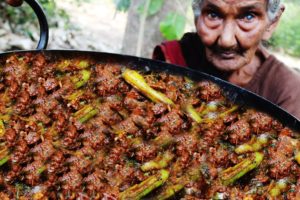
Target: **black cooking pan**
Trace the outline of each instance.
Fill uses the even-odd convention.
[[[48,42],[48,26],[46,18],[41,7],[36,0],[25,0],[33,9],[39,19],[40,29],[40,40],[36,50],[26,51],[21,51],[9,52],[0,54],[0,61],[13,54],[22,54],[30,52],[34,54],[38,53],[42,53],[47,57],[54,59],[60,58],[84,57],[88,57],[102,63],[113,63],[133,67],[138,70],[146,71],[163,72],[184,76],[196,81],[209,80],[219,85],[223,90],[228,98],[233,102],[242,106],[252,107],[269,114],[273,117],[276,118],[285,125],[298,132],[300,132],[300,122],[298,119],[271,102],[253,93],[242,88],[238,87],[218,78],[198,71],[169,64],[158,61],[148,59],[125,55],[107,53],[86,51],[68,50],[45,50]]]

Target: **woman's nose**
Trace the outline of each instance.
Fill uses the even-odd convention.
[[[234,23],[232,22],[225,22],[224,27],[220,35],[218,40],[218,44],[219,46],[225,48],[223,49],[228,49],[233,47],[237,45],[236,34],[236,27]]]

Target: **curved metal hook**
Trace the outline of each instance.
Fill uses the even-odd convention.
[[[38,44],[36,48],[38,50],[46,49],[48,44],[49,34],[49,28],[46,16],[41,5],[39,4],[37,0],[25,0],[26,3],[33,9],[35,13],[38,18],[40,29],[40,39]]]

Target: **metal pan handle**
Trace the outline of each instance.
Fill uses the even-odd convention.
[[[25,0],[26,3],[33,9],[35,13],[38,18],[40,29],[40,39],[36,48],[38,50],[46,49],[48,44],[49,34],[49,29],[47,19],[45,14],[43,10],[41,5],[39,4],[37,0]]]

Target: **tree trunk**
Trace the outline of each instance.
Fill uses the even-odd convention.
[[[145,2],[145,0],[132,0],[131,6],[129,10],[127,23],[122,47],[122,53],[130,55],[134,55],[144,57],[151,58],[154,47],[164,41],[159,29],[159,23],[166,17],[169,12],[176,12],[186,16],[187,7],[191,5],[191,1],[187,0],[165,0],[164,4],[161,10],[156,14],[152,16],[148,16],[145,21],[144,26],[144,31],[142,34],[141,54],[137,51],[138,47],[139,35],[140,30],[143,30],[143,23],[140,22],[142,17],[137,11],[140,4]]]

